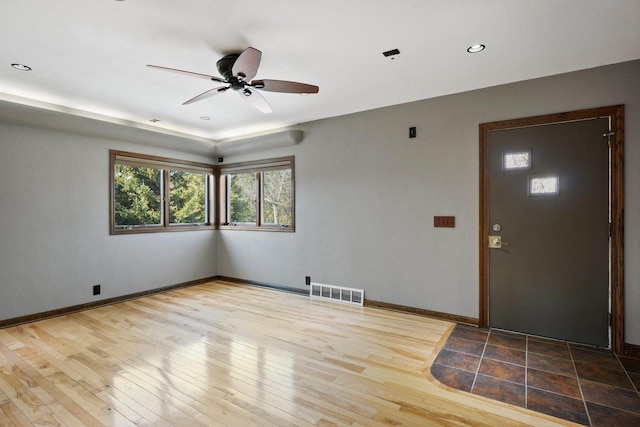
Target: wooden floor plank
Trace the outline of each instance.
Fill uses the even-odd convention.
[[[393,311],[313,300],[303,296],[223,282],[214,282],[0,330],[0,426],[59,425],[218,426],[231,425],[290,426],[487,425],[571,425],[565,421],[451,389],[437,382],[429,375],[429,366],[452,327],[451,323]]]
[[[8,400],[0,404],[0,416],[3,420],[3,423],[8,426],[34,426],[29,420],[16,405],[12,402]]]
[[[12,378],[5,373],[0,373],[0,387],[9,397],[11,402],[18,410],[22,414],[32,423],[37,425],[44,424],[60,425],[60,421],[49,409],[44,403],[35,396],[33,392],[20,383],[16,378]]]
[[[56,382],[44,376],[30,365],[26,359],[20,358],[17,354],[13,354],[0,342],[0,353],[5,359],[0,358],[1,363],[6,366],[12,365],[11,378],[3,372],[3,380],[11,385],[16,393],[16,398],[25,403],[33,409],[37,400],[46,410],[39,408],[38,412],[43,412],[37,420],[61,420],[66,425],[82,425],[97,426],[102,424],[94,415],[100,411],[96,410],[92,413],[86,409],[87,403],[83,398],[83,405],[79,404],[70,397],[76,390],[85,391],[83,387],[73,380],[67,380],[69,387],[62,390]],[[22,397],[26,395],[33,395],[34,399],[26,399]],[[85,392],[87,396],[92,396],[89,392]],[[58,373],[59,377],[65,374]]]
[[[132,411],[109,393],[112,389],[106,382],[91,370],[69,358],[59,359],[60,354],[49,346],[38,340],[34,340],[31,347],[24,347],[19,350],[19,355],[33,367],[38,367],[38,371],[47,378],[55,382],[62,378],[68,383],[76,382],[85,389],[84,396],[89,396],[85,393],[91,393],[100,400],[102,404],[94,400],[94,406],[105,408],[109,416],[119,418],[121,413],[126,420],[134,423],[142,421],[144,417]],[[66,395],[62,393],[62,401],[67,403],[70,409],[78,411],[76,403],[82,407],[81,411],[85,411],[87,404],[85,398],[76,399],[74,403],[68,401],[68,397],[78,396],[77,392]],[[85,425],[90,421],[85,419],[81,425]],[[71,421],[66,420],[67,425],[74,425]],[[121,419],[120,424],[125,425],[126,421]],[[77,418],[83,419],[83,415]]]

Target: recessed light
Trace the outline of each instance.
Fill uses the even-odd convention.
[[[11,66],[16,69],[22,71],[31,71],[32,69],[32,68],[26,65],[17,63],[12,63]]]
[[[160,120],[155,118],[153,119],[148,120],[153,123],[156,123],[160,121]]]
[[[486,46],[482,44],[474,44],[467,49],[467,52],[472,53],[476,53],[480,52],[484,50]]]

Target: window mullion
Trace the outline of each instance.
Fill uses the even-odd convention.
[[[231,193],[231,177],[227,176],[226,180],[227,196],[226,200],[227,208],[227,215],[226,222],[229,223],[231,222],[231,198],[232,200]]]
[[[262,198],[263,193],[262,188],[262,172],[256,172],[257,202],[257,207],[256,224],[258,227],[262,226],[263,221],[262,214],[263,201]]]
[[[207,177],[206,200],[208,211],[207,217],[207,221],[208,225],[217,226],[219,222],[218,221],[218,209],[216,208],[215,201],[218,200],[217,193],[218,189],[217,180],[216,174],[215,173]]]
[[[163,201],[162,205],[163,213],[162,211],[163,225],[166,228],[168,228],[170,223],[170,211],[169,207],[170,199],[170,184],[169,177],[170,175],[168,169],[161,169],[162,179],[162,197]]]

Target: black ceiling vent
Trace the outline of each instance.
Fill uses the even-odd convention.
[[[393,56],[400,54],[400,51],[397,49],[394,49],[390,50],[383,52],[383,55],[388,58],[394,59]]]

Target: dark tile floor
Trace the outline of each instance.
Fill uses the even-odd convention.
[[[457,325],[431,367],[432,375],[443,383],[451,387],[589,426],[640,426],[640,359],[626,357],[601,349],[527,335]]]

